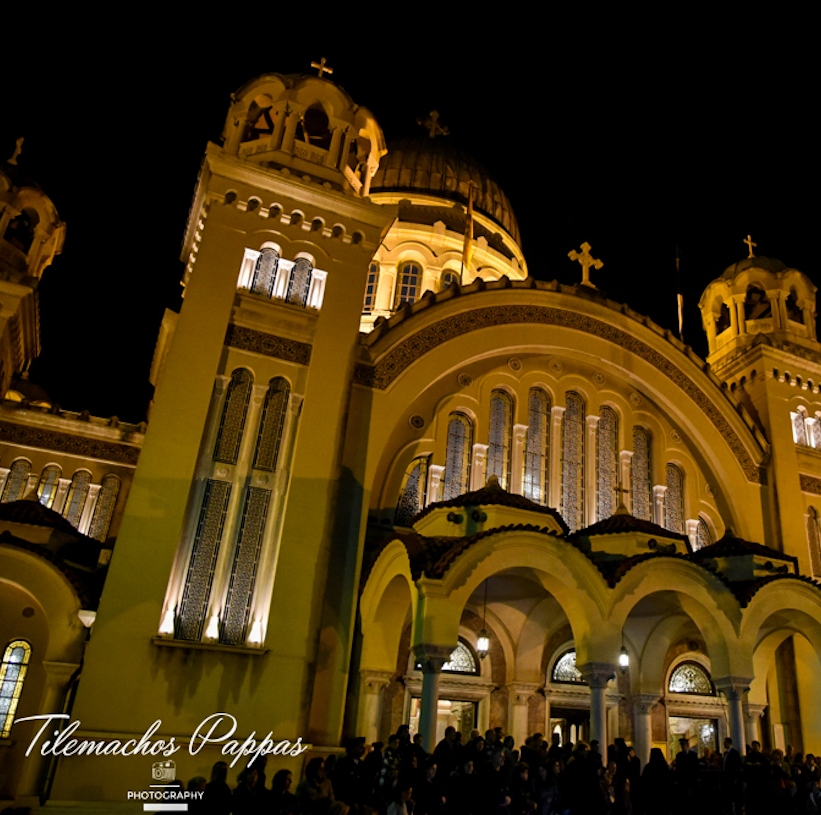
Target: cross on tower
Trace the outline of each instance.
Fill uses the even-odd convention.
[[[582,267],[583,277],[581,284],[595,289],[596,287],[590,280],[590,266],[598,270],[604,266],[601,260],[593,258],[590,254],[591,247],[589,243],[583,242],[580,247],[582,251],[581,253],[573,250],[568,253],[568,257],[572,260],[578,261]]]
[[[428,130],[430,139],[438,135],[449,135],[449,128],[438,123],[440,113],[434,109],[425,120],[418,119],[417,122]]]
[[[748,258],[754,258],[755,256],[753,251],[753,247],[757,247],[757,243],[753,242],[749,233],[747,237],[743,242],[748,246],[749,252]]]
[[[323,74],[333,74],[333,69],[325,66],[327,61],[323,56],[319,62],[312,62],[311,65],[312,68],[317,69],[319,78],[323,78]]]

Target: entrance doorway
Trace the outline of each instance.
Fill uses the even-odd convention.
[[[551,707],[550,731],[559,733],[561,737],[561,745],[570,743],[576,744],[580,741],[589,742],[590,728],[590,715],[589,710],[570,708]]]
[[[674,758],[679,751],[679,739],[683,737],[688,738],[691,749],[696,746],[700,757],[704,755],[704,749],[708,747],[711,751],[715,751],[717,747],[717,720],[705,718],[696,718],[677,716],[669,716],[669,742],[668,746],[670,759]]]
[[[463,735],[462,743],[467,745],[472,730],[476,727],[477,717],[477,703],[472,701],[439,699],[437,712],[436,743],[443,739],[445,730],[448,726],[452,726]],[[419,719],[421,711],[421,697],[411,696],[409,718],[408,723],[412,733],[419,732]]]

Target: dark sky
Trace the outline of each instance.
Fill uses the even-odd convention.
[[[530,19],[475,19],[465,35],[426,8],[424,25],[386,25],[369,37],[366,22],[341,18],[334,37],[309,36],[292,21],[258,19],[239,31],[227,8],[204,37],[187,24],[174,31],[134,12],[128,24],[101,35],[96,18],[69,17],[48,24],[20,21],[37,35],[16,40],[4,63],[20,67],[3,88],[0,110],[0,161],[11,155],[16,136],[26,137],[21,163],[51,197],[68,227],[65,248],[40,285],[43,352],[30,373],[64,408],[140,421],[150,395],[147,374],[163,308],[179,306],[180,243],[205,142],[219,139],[231,92],[259,73],[302,73],[323,54],[335,71],[333,79],[376,115],[389,140],[420,132],[414,121],[436,108],[455,142],[480,160],[505,190],[517,214],[530,273],[541,280],[578,281],[580,270],[566,255],[586,239],[606,265],[593,278],[607,295],[676,329],[674,246],[680,246],[686,309],[685,339],[702,355],[706,349],[696,304],[706,284],[747,253],[742,241],[751,232],[761,254],[776,257],[818,280],[814,240],[818,231],[817,75],[809,19],[745,19],[719,31],[714,20],[687,19],[668,23],[617,15],[594,21],[586,6],[547,27]]]

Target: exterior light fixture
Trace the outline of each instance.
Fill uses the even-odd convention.
[[[626,646],[622,646],[620,651],[619,658],[619,664],[622,670],[625,671],[629,665],[629,655],[625,647]]]
[[[486,627],[487,587],[488,589],[486,578],[484,588],[483,625],[478,637],[477,644],[477,651],[481,660],[484,660],[489,651],[489,636]]]

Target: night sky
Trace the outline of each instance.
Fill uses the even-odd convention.
[[[437,108],[455,143],[483,163],[507,194],[517,214],[530,273],[540,280],[579,281],[581,269],[566,256],[585,239],[606,265],[592,276],[600,290],[676,330],[675,246],[680,247],[685,308],[685,340],[702,356],[707,352],[696,302],[707,283],[748,252],[742,241],[751,232],[759,254],[775,257],[819,280],[814,243],[818,228],[817,67],[809,39],[813,30],[808,20],[746,19],[721,32],[711,20],[676,20],[675,25],[616,15],[591,27],[584,8],[543,31],[532,21],[485,20],[465,37],[443,20],[367,33],[371,22],[340,18],[334,38],[300,35],[276,18],[240,33],[229,17],[215,21],[207,37],[187,27],[176,30],[137,19],[114,34],[67,37],[62,22],[81,32],[92,18],[54,21],[6,49],[0,125],[0,161],[11,156],[17,136],[26,137],[20,167],[38,181],[68,226],[64,251],[40,284],[43,352],[30,374],[64,408],[140,421],[151,393],[146,379],[163,308],[179,306],[182,236],[205,142],[219,139],[231,93],[259,73],[308,73],[310,62],[324,55],[335,71],[332,79],[376,115],[389,140],[422,133],[415,121]]]

